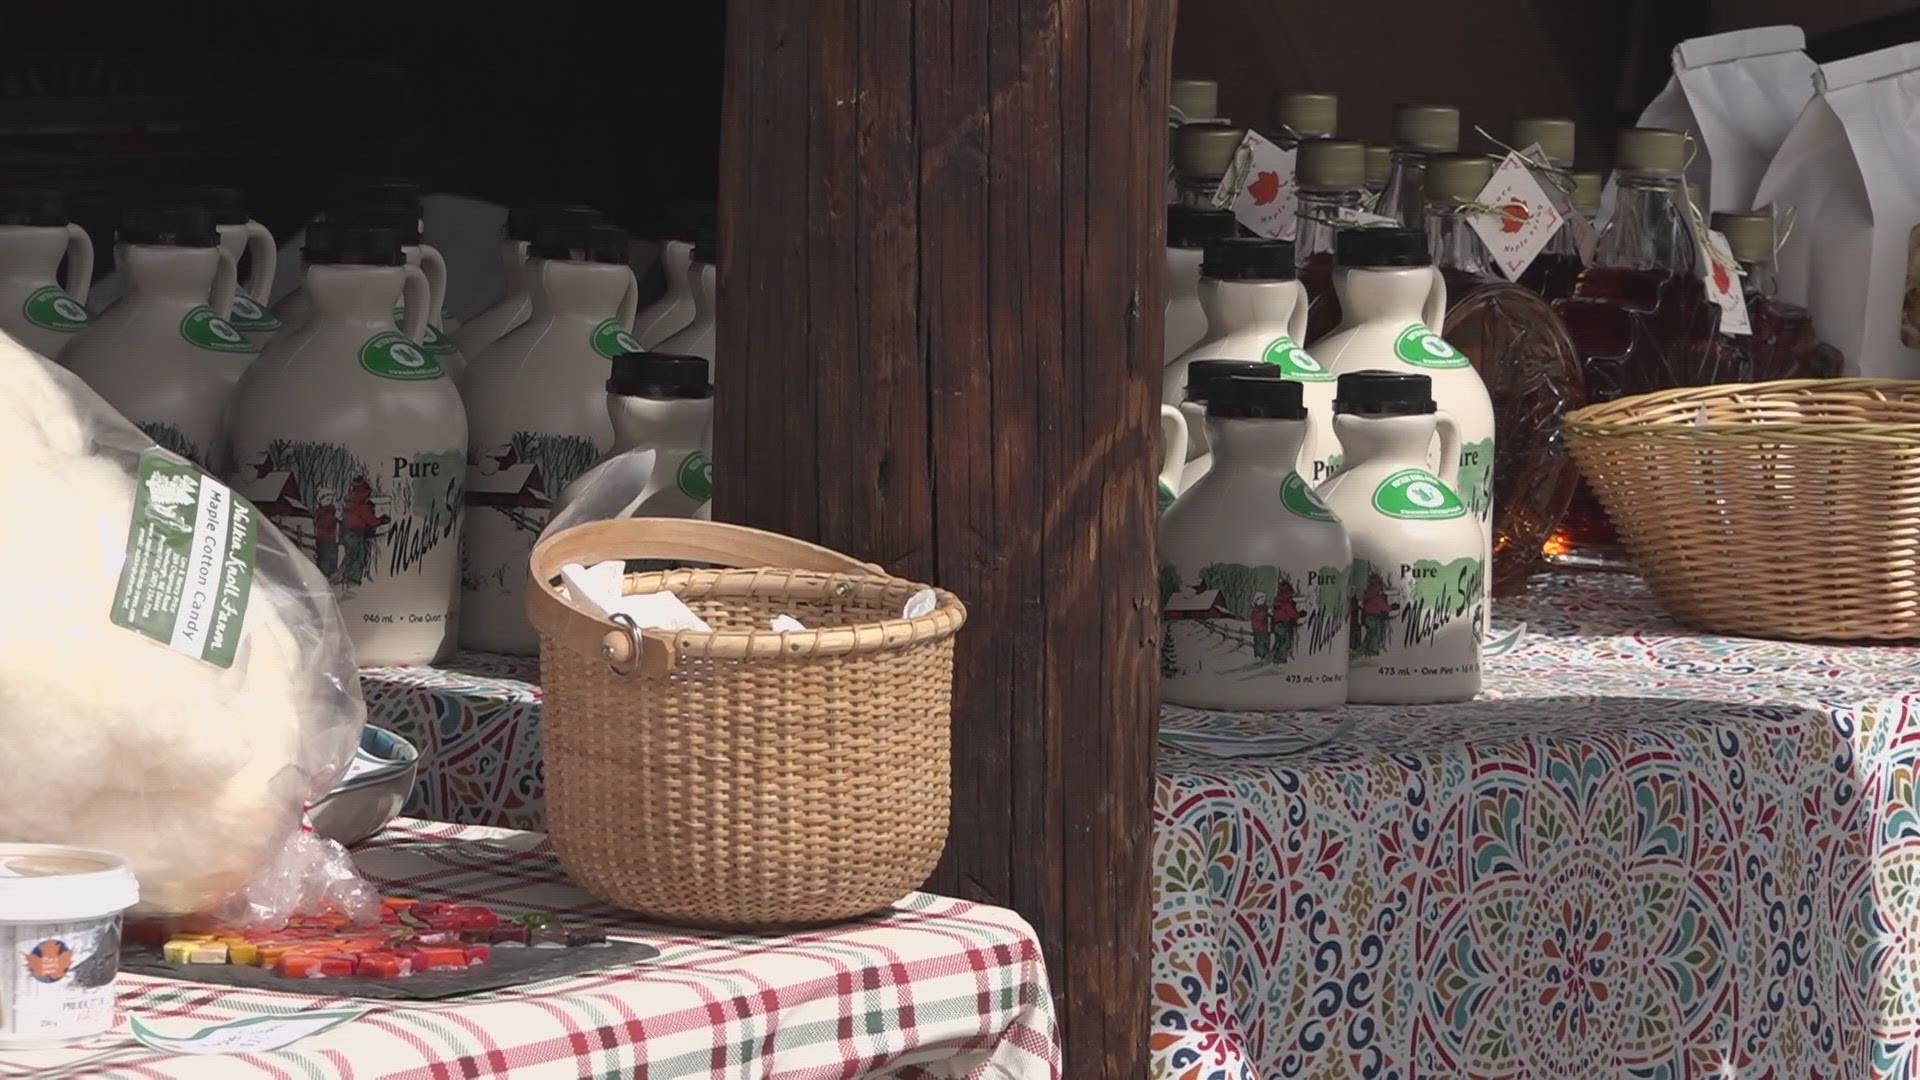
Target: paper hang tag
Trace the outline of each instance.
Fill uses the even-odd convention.
[[[1297,222],[1297,198],[1294,167],[1296,152],[1280,146],[1249,129],[1232,164],[1212,198],[1216,207],[1232,210],[1240,224],[1259,236],[1290,241],[1294,239]]]
[[[1487,248],[1500,272],[1510,280],[1518,280],[1559,229],[1564,219],[1526,162],[1518,153],[1509,153],[1476,198],[1477,202],[1497,209],[1491,212],[1468,214],[1468,224]]]
[[[1720,333],[1732,336],[1750,335],[1752,330],[1739,275],[1730,270],[1728,265],[1733,263],[1729,243],[1719,231],[1706,230],[1705,241],[1699,244],[1698,257],[1703,268],[1702,276],[1708,295],[1721,308]],[[1707,248],[1708,243],[1724,259],[1725,263],[1713,257]]]

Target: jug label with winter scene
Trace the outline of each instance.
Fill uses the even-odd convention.
[[[413,609],[406,592],[382,590],[381,585],[435,572],[440,561],[454,559],[464,490],[466,452],[452,447],[439,451],[397,450],[389,454],[335,442],[275,439],[264,448],[246,448],[238,472],[242,492],[321,570],[349,621],[427,623],[445,621],[445,611]]]
[[[1162,672],[1164,677],[1224,677],[1243,680],[1276,679],[1285,682],[1338,682],[1344,680],[1345,662],[1327,664],[1340,640],[1347,596],[1348,567],[1332,566],[1303,571],[1215,562],[1191,572],[1167,563],[1161,569],[1163,639]]]
[[[1484,561],[1476,556],[1447,560],[1418,560],[1397,565],[1380,565],[1365,559],[1354,560],[1350,581],[1350,652],[1356,668],[1363,666],[1384,675],[1426,677],[1475,674],[1478,670],[1478,642],[1484,630],[1485,611],[1483,595]],[[1461,647],[1443,656],[1432,655],[1444,632],[1461,642]]]

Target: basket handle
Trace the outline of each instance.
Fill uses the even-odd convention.
[[[884,569],[818,545],[765,531],[730,524],[690,519],[626,518],[581,524],[539,541],[529,562],[530,579],[525,592],[528,617],[539,632],[582,656],[601,655],[616,674],[665,675],[677,662],[671,634],[637,632],[610,621],[594,618],[563,602],[553,581],[566,564],[645,558],[700,562],[742,568],[765,566],[832,573],[885,575]]]

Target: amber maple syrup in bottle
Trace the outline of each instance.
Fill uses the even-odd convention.
[[[1742,272],[1742,284],[1752,329],[1750,336],[1720,338],[1720,346],[1745,351],[1744,376],[1753,381],[1835,377],[1841,373],[1843,354],[1820,340],[1807,310],[1776,299],[1775,253],[1778,245],[1774,214],[1770,209],[1741,213],[1723,212],[1712,215],[1712,227],[1727,238],[1729,247]]]
[[[1549,300],[1561,299],[1572,294],[1575,282],[1583,266],[1570,224],[1563,224],[1521,276],[1520,283]],[[1516,119],[1512,127],[1512,146],[1521,150],[1537,144],[1550,167],[1563,175],[1570,171],[1575,158],[1575,121],[1563,118],[1537,117]],[[1542,178],[1542,184],[1553,183],[1552,179]]]
[[[1589,400],[1603,403],[1623,396],[1714,382],[1719,309],[1706,293],[1683,175],[1688,155],[1686,137],[1678,131],[1634,127],[1621,132],[1616,159],[1616,199],[1613,215],[1599,239],[1593,264],[1579,274],[1573,295],[1554,304],[1579,352]],[[1601,565],[1621,562],[1614,530],[1602,507],[1583,483],[1561,528],[1549,542],[1549,556],[1556,561]]]
[[[1392,166],[1388,180],[1378,199],[1375,211],[1409,228],[1423,229],[1426,204],[1424,190],[1425,165],[1429,155],[1454,152],[1458,150],[1460,117],[1457,109],[1443,106],[1398,104],[1394,106],[1392,120],[1393,145]]]
[[[1586,403],[1579,354],[1550,304],[1531,289],[1498,276],[1491,255],[1471,226],[1476,198],[1491,180],[1499,160],[1482,155],[1456,154],[1430,157],[1426,168],[1427,230],[1431,255],[1447,284],[1448,308],[1441,336],[1468,357],[1488,390],[1498,434],[1494,449],[1491,588],[1495,597],[1518,595],[1542,562],[1542,547],[1563,519],[1578,479],[1577,468],[1566,452],[1559,431],[1563,414]]]
[[[1332,283],[1337,220],[1365,208],[1365,145],[1354,141],[1317,139],[1300,144],[1295,164],[1298,211],[1295,240],[1296,271],[1310,302],[1305,344],[1309,346],[1339,325],[1342,311]]]

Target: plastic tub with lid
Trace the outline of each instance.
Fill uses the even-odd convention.
[[[125,859],[108,852],[55,845],[0,844],[0,1049],[63,1045],[93,1038],[112,1028],[123,912],[138,902],[138,884]]]

